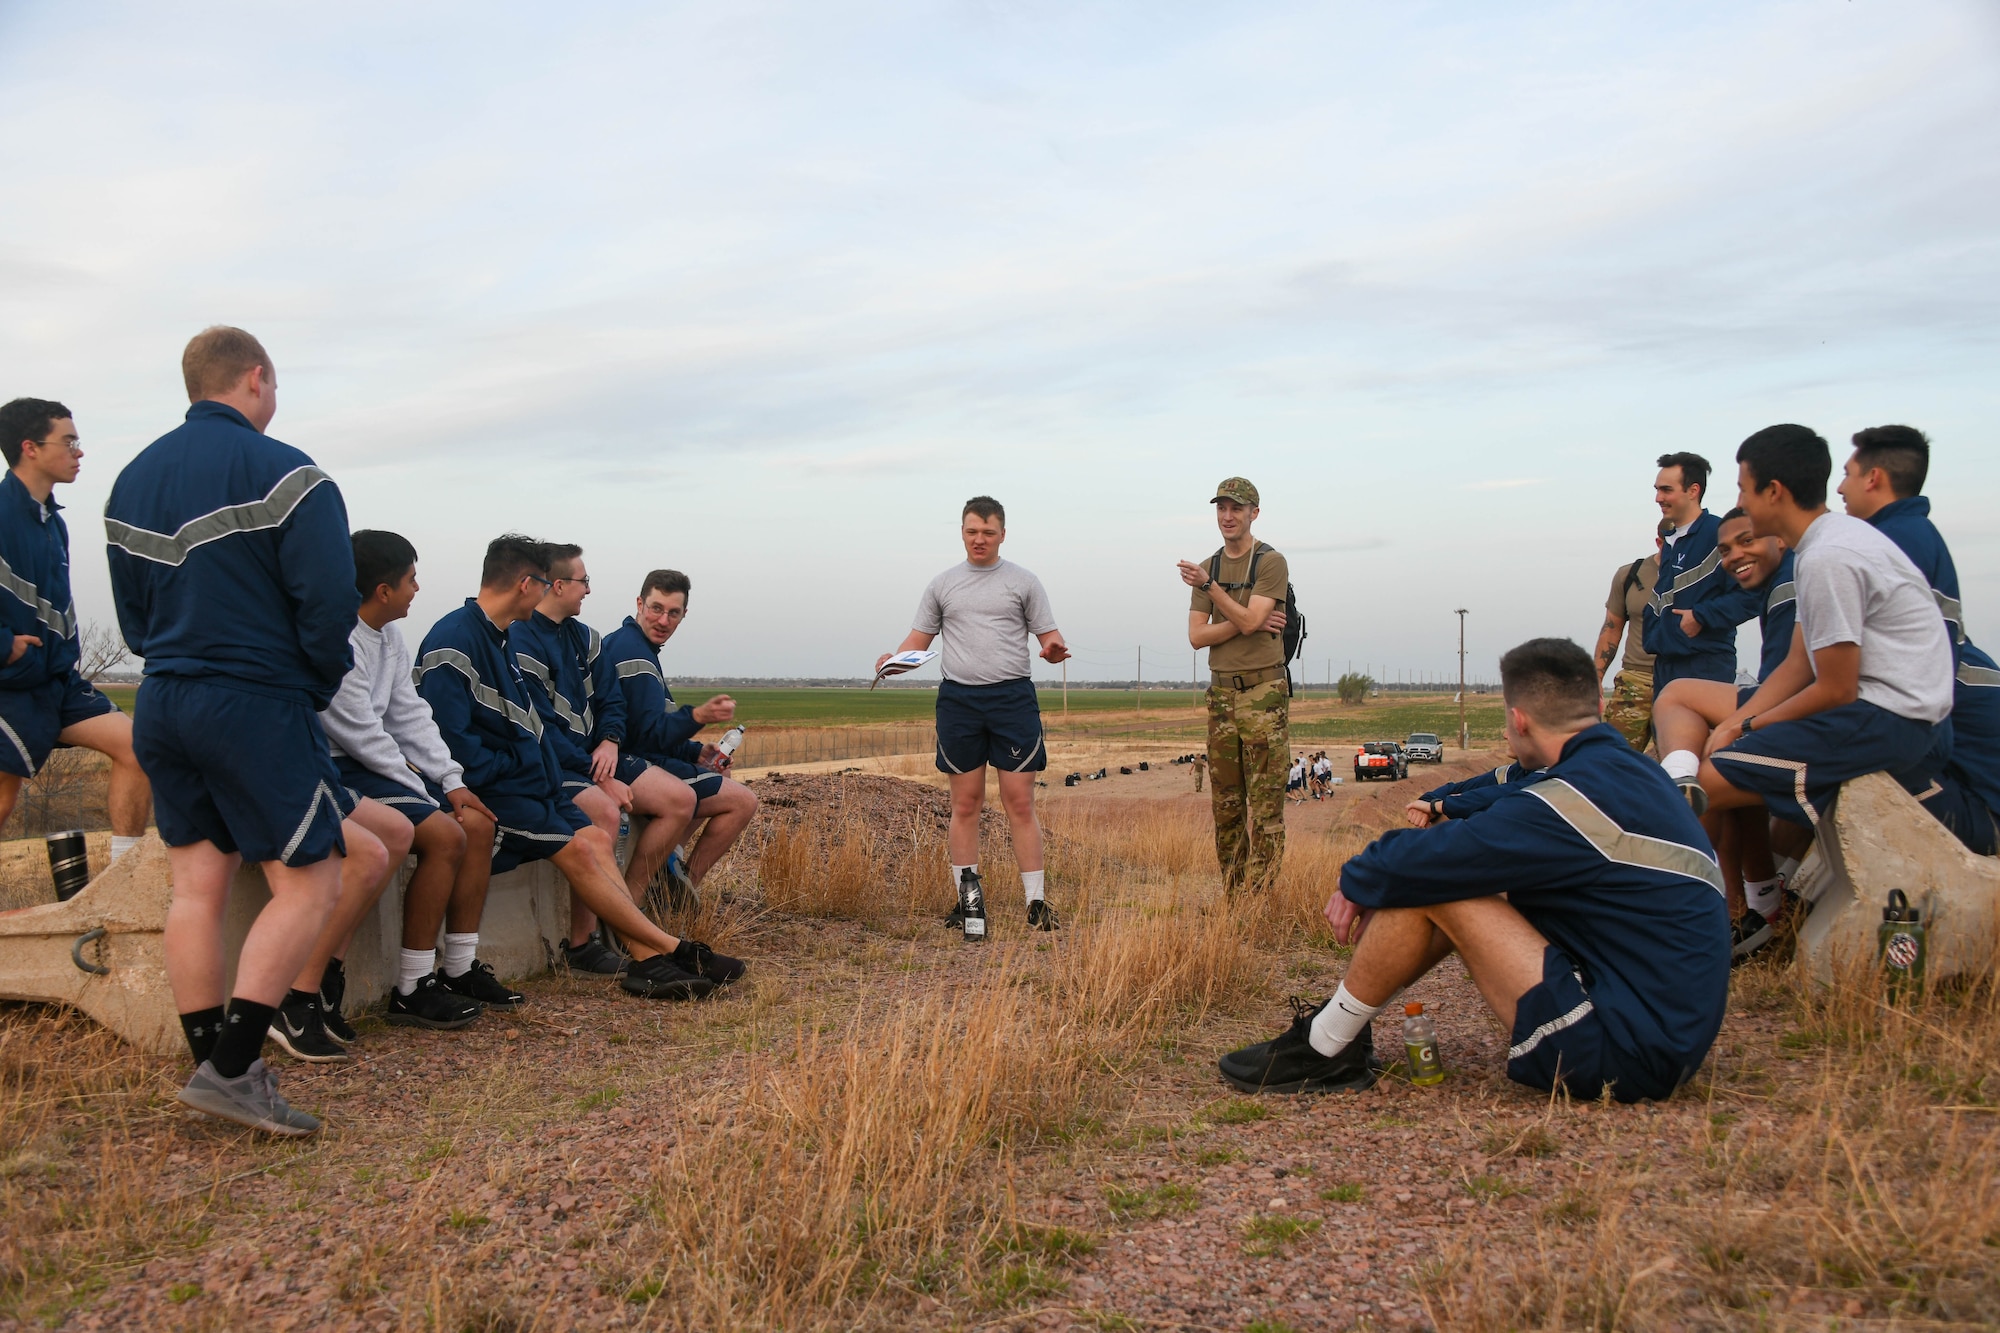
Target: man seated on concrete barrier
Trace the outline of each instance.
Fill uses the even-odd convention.
[[[1930,500],[1922,494],[1931,453],[1927,436],[1909,426],[1891,425],[1864,429],[1853,436],[1854,453],[1846,463],[1839,489],[1849,515],[1870,522],[1903,551],[1926,579],[1943,616],[1954,651],[1955,680],[1951,716],[1951,757],[1939,779],[1940,791],[1923,799],[1926,807],[1976,854],[1993,855],[2000,848],[1995,823],[2000,806],[2000,664],[1970,640],[1963,627],[1958,576],[1950,551],[1930,517]]]
[[[306,455],[263,434],[276,412],[276,376],[267,351],[244,330],[217,326],[197,335],[184,350],[183,374],[191,404],[184,423],[142,450],[117,478],[105,509],[111,584],[122,633],[146,671],[135,711],[132,747],[155,793],[158,831],[169,852],[173,891],[163,936],[166,971],[197,1068],[178,1099],[202,1112],[283,1136],[310,1135],[321,1122],[287,1104],[260,1055],[273,1017],[317,941],[340,892],[344,860],[364,848],[343,836],[340,784],[318,717],[353,661],[348,639],[358,604],[345,507],[337,487]],[[225,992],[224,922],[232,878],[244,859],[258,863],[272,895],[248,931],[237,961],[233,996]]]
[[[1656,503],[1674,527],[1665,537],[1654,592],[1645,609],[1643,643],[1654,658],[1653,679],[1655,698],[1673,679],[1692,678],[1732,683],[1737,672],[1736,627],[1757,615],[1756,595],[1743,591],[1722,571],[1715,541],[1720,521],[1703,507],[1708,497],[1710,466],[1705,458],[1687,451],[1660,456],[1655,488]]]
[[[1718,851],[1734,925],[1731,955],[1739,961],[1768,944],[1786,901],[1785,881],[1774,863],[1765,811],[1757,806],[1729,813],[1711,812],[1703,821]],[[1792,652],[1797,608],[1793,553],[1780,536],[1758,534],[1741,507],[1726,512],[1717,533],[1723,569],[1743,588],[1761,593],[1760,629],[1762,634],[1758,685],[1771,677]],[[1714,727],[1745,703],[1759,687],[1683,678],[1670,684],[1657,701],[1654,720],[1663,754],[1678,750],[1700,753]]]
[[[493,813],[499,833],[495,870],[538,859],[550,859],[608,927],[618,932],[631,959],[619,983],[629,993],[649,998],[696,999],[743,975],[743,965],[695,941],[678,939],[647,919],[627,892],[615,862],[613,840],[589,821],[562,790],[560,770],[509,643],[508,627],[529,616],[553,581],[543,543],[509,533],[488,544],[479,594],[437,622],[422,642],[416,672],[418,686],[467,782]]]
[[[611,660],[598,633],[577,618],[591,585],[581,548],[569,543],[550,546],[552,585],[533,614],[510,629],[510,639],[563,772],[563,787],[581,811],[616,843],[623,811],[647,818],[629,852],[624,878],[633,899],[639,902],[693,817],[697,799],[687,784],[633,754],[619,752],[626,736],[626,703]],[[572,971],[609,975],[623,967],[623,957],[596,933],[597,919],[580,897],[572,897],[570,931],[563,944],[565,961]]]
[[[417,862],[405,890],[397,980],[388,1001],[388,1023],[450,1030],[473,1022],[488,1004],[511,1008],[525,1002],[520,993],[502,985],[477,957],[478,932],[491,872],[495,817],[470,788],[412,680],[412,660],[397,622],[405,618],[418,590],[415,547],[397,533],[366,529],[352,534],[357,586],[362,598],[358,621],[350,636],[355,663],[321,717],[341,777],[349,792],[385,807],[409,824]],[[348,1040],[339,1014],[345,981],[336,968],[321,991],[328,1029],[338,1040]],[[445,931],[442,969],[437,954],[440,927]]]
[[[1369,1023],[1398,992],[1456,951],[1491,1009],[1512,1034],[1506,1073],[1519,1083],[1588,1100],[1607,1092],[1619,1101],[1665,1098],[1698,1071],[1722,1022],[1728,987],[1728,920],[1709,840],[1657,766],[1601,719],[1600,679],[1590,655],[1567,639],[1536,639],[1510,650],[1500,661],[1508,741],[1521,766],[1548,769],[1540,781],[1505,783],[1505,794],[1475,815],[1426,829],[1391,830],[1346,864],[1326,913],[1338,939],[1356,947],[1336,995],[1315,1009],[1297,1003],[1293,1025],[1274,1040],[1226,1055],[1219,1066],[1227,1081],[1246,1092],[1317,1092],[1365,1089],[1376,1080]]]
[[[1765,807],[1780,818],[1812,830],[1828,812],[1843,782],[1884,771],[1914,794],[1928,791],[1947,758],[1948,735],[1941,725],[1952,706],[1952,661],[1948,634],[1922,574],[1890,539],[1860,519],[1828,512],[1825,502],[1831,463],[1827,442],[1806,427],[1786,423],[1750,435],[1739,450],[1739,501],[1758,536],[1778,536],[1794,551],[1798,626],[1789,655],[1748,698],[1715,726],[1700,756],[1689,748],[1674,748],[1660,762],[1697,812]]]
[[[757,812],[758,799],[748,787],[728,777],[732,759],[712,745],[694,739],[704,726],[733,720],[736,704],[729,695],[715,695],[699,706],[678,706],[664,678],[658,655],[686,618],[691,587],[688,577],[677,570],[659,569],[646,574],[632,616],[605,638],[605,650],[624,697],[629,751],[690,787],[697,801],[690,818],[661,845],[670,847],[692,835],[695,824],[707,821],[690,857],[671,863],[686,870],[669,878],[673,906],[698,909],[697,889],[708,872],[734,844]],[[649,877],[631,881],[641,887],[651,882]]]
[[[70,408],[48,399],[18,398],[0,406],[0,446],[9,470],[0,481],[0,825],[12,815],[23,782],[36,775],[54,748],[73,746],[99,751],[111,760],[107,805],[112,832],[110,856],[114,862],[144,835],[151,804],[150,788],[132,749],[132,721],[77,672],[82,649],[70,582],[69,537],[53,488],[76,481],[84,455]]]

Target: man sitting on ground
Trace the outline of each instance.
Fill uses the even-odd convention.
[[[435,623],[421,646],[416,681],[468,783],[494,815],[499,834],[496,860],[504,856],[510,864],[549,858],[604,923],[621,936],[631,960],[619,983],[629,993],[651,998],[696,999],[743,975],[743,965],[695,941],[676,938],[646,918],[628,893],[616,865],[612,840],[580,813],[561,787],[561,772],[509,643],[508,627],[528,617],[552,583],[544,544],[510,533],[488,544],[479,594]]]
[[[685,864],[686,878],[671,880],[675,906],[698,910],[696,892],[709,871],[734,844],[757,812],[757,796],[746,786],[728,777],[731,757],[693,738],[706,725],[733,720],[736,702],[727,695],[717,695],[698,706],[678,706],[664,678],[658,654],[686,618],[691,583],[683,572],[662,569],[651,571],[643,581],[633,615],[605,639],[605,650],[623,692],[630,752],[691,787],[697,801],[691,817],[662,844],[669,847],[691,835],[695,822],[708,821]]]
[[[470,788],[438,729],[429,706],[414,690],[410,652],[396,622],[406,617],[418,590],[415,548],[391,531],[361,530],[352,535],[357,587],[363,595],[358,621],[350,636],[355,663],[321,717],[339,773],[349,792],[388,807],[412,825],[417,863],[406,888],[398,979],[389,998],[387,1020],[393,1024],[452,1030],[474,1021],[488,1004],[511,1008],[525,1002],[520,993],[500,985],[489,966],[477,960],[478,932],[491,872],[494,817]],[[322,989],[330,1030],[338,1037],[339,994]],[[443,968],[436,956],[440,926],[445,930]]]
[[[1773,860],[1765,811],[1748,807],[1726,815],[1716,811],[1703,821],[1719,851],[1730,909],[1735,920],[1733,956],[1740,961],[1767,944],[1785,899],[1785,884]],[[1759,684],[1771,677],[1792,652],[1797,609],[1793,554],[1780,536],[1758,536],[1743,509],[1735,508],[1726,513],[1718,530],[1718,549],[1724,570],[1742,587],[1762,595]],[[1758,688],[1690,678],[1673,682],[1660,696],[1654,716],[1662,753],[1701,751],[1714,727],[1745,703]]]
[[[1826,441],[1802,425],[1771,426],[1749,437],[1739,449],[1739,502],[1759,535],[1779,536],[1795,551],[1798,626],[1788,658],[1707,737],[1705,759],[1684,747],[1672,751],[1660,762],[1697,810],[1765,807],[1786,821],[1816,829],[1844,782],[1872,772],[1887,772],[1912,793],[1926,790],[1943,765],[1948,737],[1940,726],[1952,707],[1952,671],[1949,639],[1924,577],[1890,539],[1860,519],[1828,512],[1825,503],[1831,461]]]
[[[69,535],[53,492],[56,485],[75,482],[84,456],[70,409],[55,401],[19,397],[0,408],[0,446],[9,470],[0,481],[0,825],[10,817],[23,781],[35,776],[55,747],[74,746],[99,751],[111,760],[108,799],[112,861],[143,837],[151,806],[150,786],[132,750],[132,721],[77,672],[82,648],[70,584]]]
[[[550,547],[552,585],[533,614],[510,630],[510,637],[564,774],[564,790],[597,827],[616,840],[623,810],[648,819],[630,850],[624,874],[629,893],[638,903],[694,816],[696,797],[687,784],[631,753],[619,753],[626,735],[626,705],[611,658],[597,632],[577,619],[591,585],[580,546],[560,544]],[[579,973],[615,974],[624,962],[615,950],[595,933],[596,917],[579,897],[572,900],[570,932],[563,945],[566,964]]]
[[[1854,453],[1847,462],[1839,491],[1849,515],[1868,521],[1898,545],[1926,579],[1947,624],[1954,651],[1955,682],[1951,716],[1951,757],[1939,779],[1940,790],[1923,798],[1925,806],[1973,852],[1990,856],[1998,850],[1994,811],[2000,811],[2000,664],[1966,637],[1961,618],[1958,577],[1950,551],[1930,518],[1930,500],[1922,494],[1930,456],[1928,437],[1911,427],[1892,425],[1865,429],[1853,435]]]
[[[1397,993],[1456,951],[1494,1013],[1511,1032],[1508,1077],[1538,1090],[1561,1086],[1578,1100],[1666,1098],[1698,1071],[1721,1024],[1728,990],[1728,923],[1719,871],[1698,822],[1660,771],[1601,719],[1602,697],[1592,657],[1567,639],[1535,639],[1508,652],[1500,663],[1509,744],[1521,765],[1549,770],[1538,782],[1505,784],[1505,794],[1475,816],[1426,830],[1393,829],[1347,862],[1326,913],[1338,939],[1356,947],[1336,995],[1314,1010],[1299,1004],[1293,1024],[1275,1040],[1232,1053],[1221,1060],[1223,1077],[1243,1091],[1292,1093],[1363,1089],[1376,1081],[1369,1022]]]

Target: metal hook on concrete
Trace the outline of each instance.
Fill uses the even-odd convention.
[[[87,962],[82,955],[83,947],[87,944],[102,940],[108,933],[105,927],[98,926],[77,937],[73,944],[71,953],[74,964],[82,971],[97,975],[106,975],[112,970],[100,963]]]

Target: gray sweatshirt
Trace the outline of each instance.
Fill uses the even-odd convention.
[[[349,758],[375,773],[422,793],[417,771],[448,792],[464,786],[462,766],[452,758],[435,722],[429,705],[414,689],[410,654],[398,627],[393,622],[379,631],[358,620],[350,635],[354,664],[320,718],[333,754]]]

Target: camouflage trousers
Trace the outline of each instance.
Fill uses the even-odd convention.
[[[1194,770],[1194,791],[1199,794],[1203,789],[1204,777],[1207,765],[1205,758],[1196,761],[1192,766]]]
[[[1232,892],[1243,887],[1267,888],[1280,869],[1284,850],[1285,782],[1290,762],[1288,729],[1289,699],[1283,678],[1238,691],[1224,686],[1210,686],[1206,696],[1208,715],[1207,742],[1217,854],[1226,889]]]
[[[1621,733],[1635,749],[1645,751],[1652,737],[1653,678],[1651,673],[1621,669],[1615,677],[1613,691],[1605,706],[1604,720]]]

